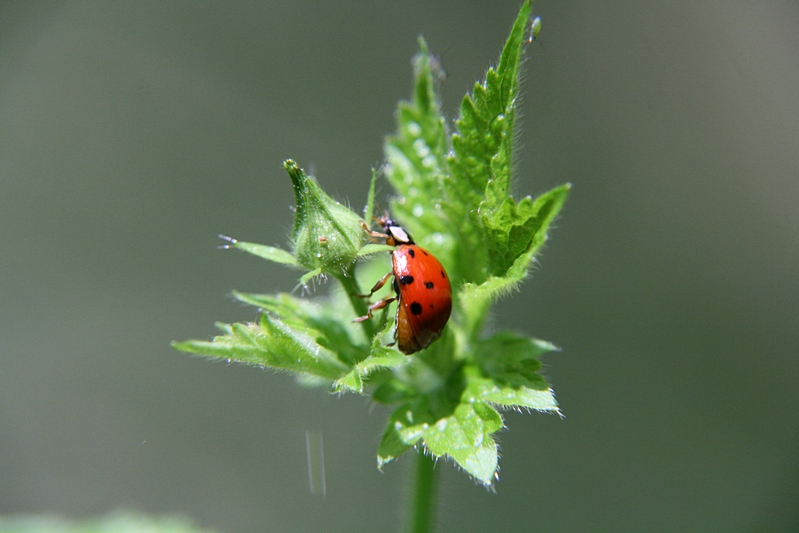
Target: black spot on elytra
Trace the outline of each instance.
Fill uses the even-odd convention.
[[[408,250],[409,255],[413,258],[415,258],[415,253],[414,249],[410,248]]]
[[[422,250],[423,255],[427,256],[429,255],[426,251]]]
[[[422,305],[418,302],[412,302],[410,306],[411,313],[414,315],[419,315],[423,312]]]
[[[424,284],[427,289],[433,289],[434,287],[434,283],[430,281],[426,281]]]
[[[400,277],[400,283],[403,285],[408,285],[413,284],[414,280],[413,276],[407,275]]]
[[[441,270],[441,274],[443,279],[446,279],[446,275],[444,271],[445,270]]]

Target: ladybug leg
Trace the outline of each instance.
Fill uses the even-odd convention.
[[[358,294],[357,297],[368,298],[372,296],[372,295],[383,287],[393,274],[392,270],[384,276],[374,285],[369,294]]]
[[[391,237],[390,236],[386,234],[375,231],[370,230],[369,226],[362,220],[361,219],[360,223],[362,227],[371,237],[387,239]]]
[[[399,329],[398,327],[394,327],[393,341],[385,345],[388,346],[394,346],[396,345],[398,341],[398,337]]]
[[[369,319],[373,318],[373,311],[381,309],[385,307],[394,301],[398,299],[395,295],[394,297],[386,298],[378,301],[369,306],[368,310],[367,315],[359,317],[353,320],[353,322],[362,322]]]

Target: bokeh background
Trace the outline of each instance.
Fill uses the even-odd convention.
[[[100,515],[121,508],[156,514],[179,513],[222,532],[399,530],[411,456],[378,472],[374,455],[388,411],[359,397],[300,389],[290,377],[243,366],[215,364],[172,351],[169,341],[211,337],[214,321],[252,320],[257,315],[228,296],[232,289],[259,292],[291,291],[298,274],[244,254],[217,250],[219,233],[277,246],[287,244],[294,195],[280,161],[290,157],[315,173],[326,191],[360,210],[372,168],[382,162],[382,138],[393,131],[396,102],[409,96],[417,34],[424,34],[448,74],[443,93],[446,114],[454,120],[460,99],[496,60],[520,2],[290,2],[5,2],[0,5],[0,514],[56,513],[69,517]],[[518,195],[537,194],[568,180],[575,186],[534,274],[517,295],[499,304],[493,322],[557,343],[564,351],[547,357],[547,371],[567,418],[507,412],[509,429],[500,434],[502,478],[493,494],[442,462],[439,529],[451,531],[796,531],[799,527],[799,8],[796,2],[537,2],[533,9],[545,21],[539,40],[527,48],[516,188]],[[309,491],[305,432],[324,437],[326,496]]]

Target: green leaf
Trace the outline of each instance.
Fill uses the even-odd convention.
[[[224,248],[235,248],[273,262],[294,266],[298,266],[296,258],[288,252],[279,248],[250,242],[244,242],[228,236],[220,235],[221,238],[231,243]]]
[[[387,405],[391,405],[406,401],[417,396],[419,392],[415,387],[401,379],[397,379],[395,373],[391,373],[387,375],[378,375],[384,379],[380,380],[372,394],[373,400],[379,403]]]
[[[418,243],[428,248],[446,265],[451,262],[444,250],[452,245],[447,241],[452,238],[446,204],[444,183],[448,178],[447,154],[449,147],[446,123],[441,111],[436,86],[442,75],[437,61],[429,52],[426,42],[420,36],[419,41],[420,51],[413,59],[415,83],[411,102],[400,102],[396,114],[398,128],[396,134],[388,137],[383,145],[386,158],[385,176],[399,195],[391,204],[392,217],[402,222],[408,232],[416,236]]]
[[[393,246],[382,244],[367,244],[360,249],[357,254],[359,258],[379,253],[392,252],[397,248]]]
[[[509,280],[520,281],[526,276],[530,264],[533,258],[547,240],[547,232],[552,222],[559,213],[567,198],[572,185],[568,183],[557,187],[538,197],[529,208],[530,212],[530,219],[535,221],[529,224],[530,228],[536,228],[527,243],[528,234],[522,229],[515,232],[517,238],[528,244],[524,247],[517,247],[516,250],[523,249],[515,258],[505,273]],[[515,228],[510,232],[513,236]]]
[[[497,237],[492,228],[484,229],[483,211],[494,209],[508,199],[512,165],[515,116],[520,61],[526,26],[530,11],[530,2],[524,2],[505,45],[498,66],[488,70],[484,82],[476,84],[472,94],[463,98],[459,117],[456,123],[457,132],[451,136],[452,151],[448,158],[451,179],[444,181],[451,231],[456,234],[453,262],[460,267],[456,277],[471,282],[482,283],[488,276],[498,274],[498,270],[492,266],[489,254],[497,254],[490,240]]]
[[[501,55],[499,66],[488,70],[484,82],[475,85],[472,95],[464,98],[461,105],[461,115],[456,122],[457,132],[451,137],[454,153],[449,159],[453,175],[451,192],[464,204],[465,212],[475,209],[483,202],[487,187],[491,182],[492,206],[502,201],[508,190],[512,157],[515,110],[520,60],[525,29],[531,8],[529,0],[521,8]]]
[[[299,264],[310,270],[318,269],[338,275],[355,260],[358,250],[366,241],[368,236],[363,230],[360,217],[346,207],[330,198],[319,186],[314,179],[310,177],[292,160],[285,160],[284,165],[294,186],[296,208],[292,235],[294,248],[294,256]]]
[[[338,359],[348,364],[352,364],[362,360],[370,353],[367,346],[353,342],[352,338],[359,329],[351,323],[341,321],[340,317],[341,313],[331,305],[331,301],[320,303],[306,299],[293,297],[287,294],[271,295],[266,295],[242,293],[234,291],[233,295],[238,300],[257,307],[266,312],[278,317],[288,325],[297,329],[308,331],[315,339],[318,344],[336,354]]]
[[[436,416],[435,401],[430,400],[436,396],[421,397],[415,401],[404,404],[393,412],[378,450],[378,464],[380,468],[400,455],[409,448],[421,443],[436,457],[449,457],[477,480],[487,486],[493,483],[497,466],[497,447],[492,435],[502,427],[502,418],[498,412],[486,402],[477,400],[458,403],[444,416]]]
[[[522,269],[508,271],[505,277],[492,276],[480,284],[467,283],[463,285],[457,295],[457,299],[460,303],[460,307],[462,311],[461,319],[465,330],[472,333],[470,339],[475,340],[482,330],[491,303],[498,298],[511,292],[527,274],[527,262]]]
[[[500,386],[491,379],[476,376],[469,378],[459,403],[446,414],[441,415],[441,409],[436,410],[434,404],[441,404],[439,394],[418,397],[401,405],[391,416],[378,449],[378,464],[380,468],[414,446],[423,444],[433,456],[450,458],[477,480],[486,485],[492,484],[495,478],[498,462],[497,449],[493,435],[503,427],[502,417],[492,405],[507,407],[520,407],[542,411],[559,413],[552,389],[538,390],[522,387]]]
[[[541,367],[539,359],[541,354],[560,349],[548,342],[524,337],[511,332],[500,332],[489,338],[481,341],[474,347],[474,359],[484,376],[491,378],[495,383],[513,388],[524,387],[537,390],[548,390],[549,386],[546,382],[538,373]]]
[[[560,414],[559,408],[552,389],[539,390],[522,387],[517,388],[499,385],[490,378],[473,377],[469,379],[467,391],[472,397],[500,406],[508,408],[523,408],[552,413]]]
[[[396,350],[382,347],[375,353],[364,360],[356,364],[354,368],[347,374],[334,383],[334,389],[341,391],[348,390],[362,395],[364,384],[369,375],[380,369],[393,368],[400,366],[407,363],[407,356]]]
[[[562,207],[570,191],[570,183],[555,188],[533,200],[528,196],[517,204],[509,197],[493,210],[486,209],[481,212],[481,217],[486,233],[485,246],[489,253],[491,277],[486,281],[496,296],[507,292],[526,276],[533,257],[547,239],[547,231]]]
[[[490,485],[494,482],[498,461],[497,445],[491,436],[503,427],[502,416],[486,402],[475,401],[468,403],[460,403],[451,416],[441,419],[424,431],[423,438],[425,446],[433,454],[440,457],[445,456],[451,457],[458,465],[484,485]]]
[[[559,413],[558,406],[551,388],[539,373],[541,366],[539,359],[541,355],[554,351],[559,351],[558,347],[549,342],[526,337],[510,332],[505,331],[475,343],[471,359],[474,362],[463,368],[467,384],[463,396],[470,401],[480,400],[504,407],[518,407]]]
[[[478,343],[474,349],[473,363],[463,367],[463,380],[454,379],[436,389],[405,402],[392,414],[378,450],[378,465],[381,467],[414,446],[421,444],[435,457],[449,457],[478,481],[487,485],[494,483],[497,467],[497,447],[492,435],[503,427],[502,417],[492,405],[559,412],[554,396],[548,385],[538,373],[540,367],[539,356],[558,349],[548,342],[519,336],[508,332],[502,332]],[[455,404],[450,398],[454,390],[463,390]]]
[[[367,222],[371,221],[374,215],[376,185],[378,174],[375,168],[372,168],[372,175],[371,179],[368,193],[367,198],[367,204],[364,211],[364,218]]]
[[[363,393],[364,384],[370,375],[379,370],[399,367],[407,363],[409,359],[406,355],[400,352],[395,348],[389,347],[383,344],[383,340],[395,327],[393,321],[387,321],[382,332],[373,339],[371,351],[367,358],[357,363],[351,371],[334,383],[334,388],[339,391],[348,390],[359,394]]]
[[[202,341],[189,341],[172,344],[176,349],[186,352],[199,354],[220,359],[299,373],[305,373],[331,380],[337,379],[350,369],[331,350],[320,345],[317,341],[318,332],[306,327],[291,326],[278,318],[264,312],[259,323],[216,324],[224,334],[216,337],[210,342]]]
[[[392,414],[389,420],[378,448],[377,456],[378,464],[378,468],[382,469],[383,466],[397,458],[417,443],[421,437],[421,433],[415,432],[411,433],[407,428],[413,425],[411,404],[405,404],[396,409]]]

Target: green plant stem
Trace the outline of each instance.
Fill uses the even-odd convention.
[[[428,533],[432,531],[435,516],[436,492],[436,475],[434,459],[420,451],[418,454],[416,468],[412,485],[412,491],[409,504],[409,533]]]
[[[355,269],[353,267],[339,275],[333,275],[341,283],[344,290],[347,294],[357,316],[362,316],[366,315],[368,311],[368,307],[365,299],[359,296],[360,292],[360,288],[355,277]],[[373,320],[366,320],[361,323],[367,338],[370,339],[375,335],[377,331]]]

